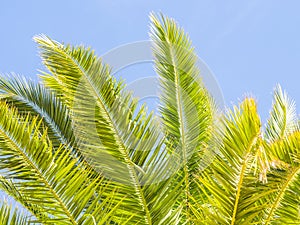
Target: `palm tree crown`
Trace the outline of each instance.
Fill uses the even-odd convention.
[[[123,81],[115,79],[111,74],[111,69],[91,49],[80,46],[64,45],[43,35],[34,38],[39,47],[42,60],[48,71],[41,74],[41,82],[37,83],[14,75],[0,77],[0,189],[23,207],[17,208],[4,201],[0,205],[0,224],[139,224],[222,224],[226,225],[243,224],[300,224],[300,129],[295,104],[279,86],[275,88],[273,105],[267,124],[263,127],[253,98],[247,98],[231,110],[220,114],[213,99],[203,85],[200,72],[196,65],[196,56],[189,38],[173,19],[152,14],[150,36],[153,43],[152,49],[161,92],[160,97],[159,115],[149,114],[146,106],[138,107],[138,100],[126,89]]]

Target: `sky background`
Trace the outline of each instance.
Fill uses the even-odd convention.
[[[230,106],[242,99],[245,93],[256,97],[262,117],[265,120],[271,106],[273,89],[278,82],[300,105],[300,92],[299,88],[300,72],[300,0],[246,0],[226,1],[222,0],[174,1],[151,1],[134,0],[130,1],[108,0],[87,0],[83,1],[73,0],[55,0],[49,1],[35,0],[0,0],[0,73],[4,74],[13,72],[32,78],[38,74],[37,70],[43,68],[39,58],[36,44],[31,40],[34,35],[43,33],[58,41],[73,44],[84,44],[93,48],[99,56],[122,44],[149,39],[149,12],[161,12],[168,16],[175,18],[190,36],[197,53],[207,64],[215,75],[223,92],[226,104]],[[142,77],[149,75],[149,69],[141,69],[141,71],[135,70],[133,76]]]

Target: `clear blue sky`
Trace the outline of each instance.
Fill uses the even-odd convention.
[[[198,55],[207,63],[214,73],[222,89],[227,105],[238,102],[246,93],[250,93],[257,98],[260,112],[265,119],[271,105],[271,94],[274,86],[279,82],[300,105],[300,92],[299,88],[300,74],[300,1],[296,0],[244,0],[226,1],[222,0],[166,1],[151,1],[134,0],[130,1],[110,0],[87,0],[83,1],[73,0],[54,0],[50,1],[26,0],[1,0],[0,5],[0,73],[8,73],[13,72],[30,77],[34,77],[42,66],[37,54],[37,49],[32,37],[36,34],[44,33],[56,40],[67,43],[78,44],[82,43],[93,47],[96,51],[100,55],[121,44],[148,39],[149,11],[161,12],[176,19],[190,35]]]

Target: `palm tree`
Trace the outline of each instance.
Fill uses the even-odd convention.
[[[1,202],[0,215],[1,224],[149,224],[300,224],[300,133],[295,105],[279,87],[275,89],[273,105],[267,125],[263,127],[257,113],[255,99],[247,98],[232,110],[228,110],[220,116],[213,100],[203,86],[196,63],[196,57],[190,39],[172,19],[152,14],[151,19],[151,35],[156,70],[159,77],[161,90],[159,116],[148,113],[146,106],[138,107],[137,100],[125,89],[124,82],[112,77],[110,68],[88,48],[60,44],[43,35],[34,37],[39,47],[42,60],[49,72],[42,72],[40,84],[17,76],[0,77],[0,189],[23,207],[16,208],[5,201]]]

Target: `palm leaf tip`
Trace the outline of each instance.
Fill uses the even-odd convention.
[[[274,90],[273,98],[273,103],[272,108],[270,112],[270,116],[267,122],[265,136],[269,142],[273,142],[277,140],[282,139],[286,137],[293,132],[299,128],[298,121],[298,117],[296,111],[296,104],[278,84]]]

